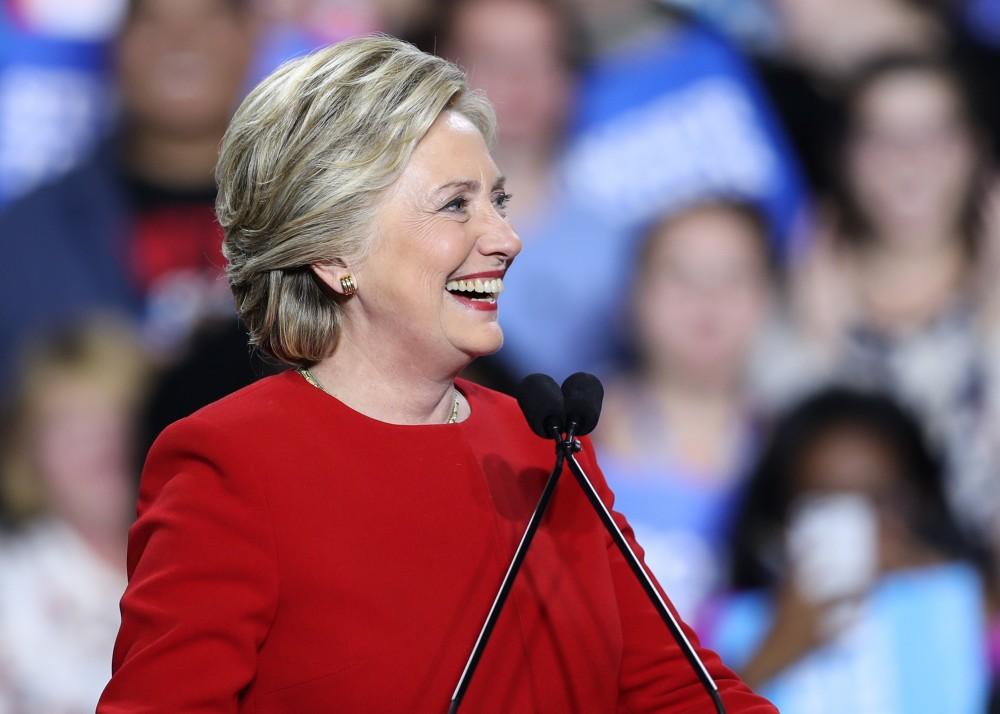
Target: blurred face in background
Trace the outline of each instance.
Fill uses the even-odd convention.
[[[825,75],[844,76],[860,63],[877,54],[906,48],[915,49],[935,43],[938,35],[934,16],[921,0],[771,0],[784,45],[796,60],[813,70]]]
[[[134,500],[131,457],[132,431],[130,422],[132,414],[114,386],[83,374],[63,373],[52,378],[38,396],[30,419],[34,427],[30,432],[29,449],[52,515],[83,530],[106,531],[110,528],[124,531],[129,521]]]
[[[822,40],[824,28],[836,27],[845,22],[850,22],[850,16],[845,15],[845,11],[856,6],[863,10],[865,3],[878,3],[880,0],[772,0],[771,4],[778,19],[786,42],[793,48],[803,47]]]
[[[558,25],[559,17],[536,0],[471,0],[460,5],[451,24],[449,45],[445,53],[467,71],[471,85],[484,91],[495,107],[498,119],[498,139],[500,148],[518,146],[543,150],[557,142],[562,134],[570,107],[573,77],[566,60],[565,34]]]
[[[243,90],[254,49],[254,33],[249,4],[224,0],[141,0],[136,3],[119,39],[117,50],[118,81],[127,116],[136,124],[178,137],[199,136],[212,132],[221,135]]]
[[[877,80],[860,95],[855,108],[852,133],[847,148],[847,179],[856,203],[876,238],[905,241],[911,235],[944,234],[947,238],[959,233],[962,216],[973,187],[977,165],[975,140],[964,116],[956,89],[941,75],[929,71],[905,70],[889,74]]]
[[[832,496],[848,494],[862,496],[871,506],[876,520],[878,541],[874,546],[878,549],[878,558],[883,568],[893,568],[905,563],[912,539],[905,515],[909,513],[906,480],[894,451],[875,434],[860,428],[845,425],[832,428],[817,438],[804,451],[799,460],[795,485],[798,497]]]
[[[639,349],[644,363],[656,370],[672,370],[674,377],[705,386],[728,386],[740,377],[769,300],[769,273],[761,229],[747,216],[730,207],[708,205],[688,210],[666,221],[653,231],[641,265],[634,295],[634,312]]]

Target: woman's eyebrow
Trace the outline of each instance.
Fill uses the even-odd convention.
[[[473,179],[460,179],[443,184],[436,189],[436,192],[441,192],[447,189],[458,188],[462,188],[466,190],[474,192],[478,190],[480,186],[480,181]]]
[[[447,189],[461,188],[471,192],[475,192],[479,190],[481,186],[480,180],[475,179],[458,179],[441,185],[436,189],[435,193],[441,192]],[[491,190],[498,190],[504,188],[506,181],[506,177],[501,175],[494,182]]]

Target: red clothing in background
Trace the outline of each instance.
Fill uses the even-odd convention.
[[[146,295],[166,276],[179,271],[191,271],[217,277],[223,275],[225,262],[221,250],[223,233],[215,218],[213,202],[141,207],[136,213],[129,249],[128,264],[135,286],[141,294]]]
[[[129,532],[128,586],[122,601],[123,621],[114,652],[113,675],[98,706],[98,714],[146,712],[239,712],[307,714],[311,712],[442,713],[551,467],[553,445],[531,434],[513,399],[460,380],[472,409],[470,419],[454,425],[394,426],[361,415],[289,371],[260,381],[168,427],[152,448],[143,474],[137,521]],[[711,712],[712,704],[570,474],[563,475],[461,709],[470,714],[609,714],[615,712]],[[701,652],[721,689],[730,714],[775,712],[707,651]],[[612,498],[587,443],[581,461],[609,504]]]

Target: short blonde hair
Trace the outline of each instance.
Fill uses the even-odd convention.
[[[241,317],[249,332],[251,343],[272,357],[292,366],[307,366],[328,355],[335,346],[341,318],[342,301],[313,274],[311,264],[349,265],[363,258],[372,232],[371,222],[382,191],[395,181],[415,147],[443,110],[450,109],[465,115],[492,144],[495,130],[494,112],[486,98],[468,87],[464,73],[455,65],[391,37],[378,35],[347,40],[287,63],[263,80],[240,105],[225,135],[216,172],[218,187],[216,214],[225,234],[223,252],[228,262],[227,275]]]

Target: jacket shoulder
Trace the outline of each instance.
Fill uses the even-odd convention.
[[[199,469],[206,468],[227,480],[240,479],[256,470],[245,468],[267,453],[260,450],[271,442],[266,436],[275,432],[282,423],[287,424],[289,408],[287,392],[291,386],[281,384],[281,374],[261,379],[206,406],[187,416],[172,423],[162,430],[151,446],[145,460],[140,491],[140,508],[151,500],[164,484],[178,472],[197,464]]]
[[[264,377],[198,409],[189,416],[174,423],[202,424],[209,425],[223,430],[263,428],[285,421],[290,413],[298,411],[296,404],[300,401],[291,382],[292,372],[283,372],[276,375]]]

